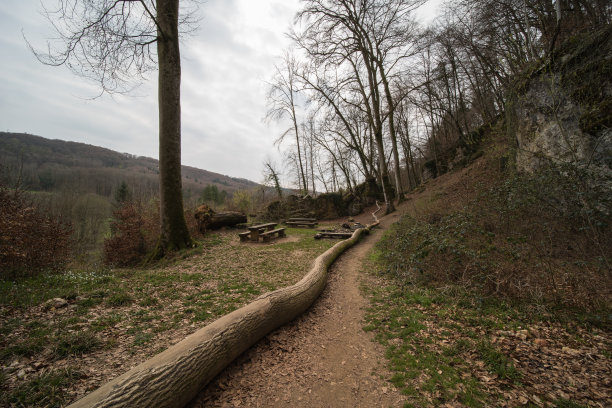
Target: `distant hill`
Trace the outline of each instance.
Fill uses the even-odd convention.
[[[34,191],[71,191],[77,193],[93,193],[110,198],[119,184],[124,181],[137,197],[149,197],[156,194],[158,187],[159,163],[155,159],[137,156],[83,143],[47,139],[42,137],[28,134],[0,132],[0,165],[14,177],[21,173],[22,187]],[[252,181],[240,178],[236,178],[188,166],[182,166],[184,198],[197,197],[206,185],[216,185],[218,189],[232,193],[237,190],[258,188],[260,185]]]

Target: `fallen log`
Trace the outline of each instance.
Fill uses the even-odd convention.
[[[225,226],[234,226],[238,224],[245,223],[247,222],[247,216],[239,212],[230,211],[228,212],[224,212],[216,213],[202,224],[206,229],[218,229]]]
[[[194,398],[202,388],[233,360],[271,331],[292,320],[307,310],[323,291],[327,282],[327,271],[332,262],[344,251],[358,242],[361,236],[378,223],[377,219],[374,224],[366,229],[358,229],[353,233],[351,238],[338,243],[316,258],[310,271],[296,284],[262,295],[250,304],[224,316],[189,336],[180,342],[102,386],[69,406],[69,408],[100,407],[182,407]]]
[[[217,213],[209,207],[205,205],[201,205],[196,211],[194,215],[198,223],[198,228],[203,234],[208,230],[212,230],[221,228],[225,226],[235,226],[235,225],[248,222],[245,214],[234,211],[230,211]]]

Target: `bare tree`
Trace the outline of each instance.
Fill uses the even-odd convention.
[[[279,201],[282,199],[282,189],[280,183],[280,174],[275,165],[271,160],[266,160],[264,163],[264,183],[269,184],[276,190]]]
[[[47,53],[32,50],[41,62],[56,66],[65,65],[78,75],[97,81],[101,87],[102,93],[125,92],[130,90],[135,78],[142,80],[147,72],[158,67],[159,149],[160,192],[160,206],[161,226],[159,243],[153,257],[161,257],[168,251],[192,246],[192,241],[186,225],[183,209],[181,169],[181,127],[180,88],[181,72],[179,42],[179,0],[58,0],[58,7],[45,9],[46,15],[58,34],[59,49],[49,43]]]
[[[281,134],[275,143],[280,144],[288,134],[294,133],[297,153],[298,181],[300,185],[300,190],[307,194],[308,186],[304,169],[300,140],[300,134],[296,110],[297,104],[296,98],[298,91],[298,78],[297,76],[298,64],[294,56],[287,51],[283,57],[283,67],[275,66],[276,74],[269,86],[267,98],[268,100],[268,111],[266,117],[267,120],[280,120],[288,117],[291,121],[291,126]]]
[[[394,110],[397,102],[391,91],[391,80],[401,61],[411,53],[405,52],[412,47],[414,27],[409,17],[411,12],[424,1],[421,0],[307,0],[298,15],[304,26],[300,33],[292,33],[293,39],[305,50],[316,65],[344,65],[348,67],[354,88],[361,97],[359,105],[363,107],[371,129],[378,155],[378,166],[388,212],[393,210],[393,191],[389,177],[383,137],[386,128],[391,144],[394,160],[397,191],[401,192],[399,158],[394,116]],[[319,87],[328,95],[327,89]]]

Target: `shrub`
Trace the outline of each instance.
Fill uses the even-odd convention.
[[[69,259],[71,242],[71,227],[60,219],[46,215],[27,198],[25,192],[19,188],[11,189],[0,183],[0,277],[4,279],[20,276],[33,276],[45,271],[57,271],[62,269]]]
[[[234,193],[232,199],[232,207],[244,214],[248,214],[252,206],[252,199],[251,195],[248,191],[244,190],[239,190]]]
[[[536,305],[570,306],[588,310],[608,310],[610,306],[610,267],[612,260],[612,230],[610,220],[612,213],[612,181],[607,173],[573,166],[552,164],[534,174],[511,174],[492,187],[484,189],[478,198],[462,209],[444,214],[432,214],[422,219],[404,217],[379,244],[380,258],[388,271],[405,283],[441,286],[458,284],[477,291],[480,295],[515,299]]]
[[[110,225],[111,235],[104,243],[104,262],[108,265],[112,265],[122,267],[133,266],[143,261],[150,252],[154,250],[159,240],[160,230],[159,201],[153,200],[148,203],[144,204],[127,201],[113,212],[113,218]],[[185,218],[191,237],[199,235],[198,225],[194,215],[194,211],[190,209],[185,209]]]
[[[141,210],[140,206],[132,202],[124,202],[118,209],[113,212],[113,219],[111,222],[111,237],[104,241],[104,260],[106,264],[121,266],[127,266],[134,265],[141,261],[146,254],[146,249],[145,237],[143,232],[144,220],[141,214]]]

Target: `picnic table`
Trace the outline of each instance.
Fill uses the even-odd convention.
[[[259,235],[266,230],[270,231],[274,229],[276,227],[277,223],[264,223],[266,224],[261,224],[247,227],[247,228],[250,232],[250,237],[251,241],[253,241],[257,242],[259,239]]]
[[[241,241],[245,241],[250,240],[254,242],[258,242],[260,237],[262,237],[264,241],[268,241],[273,236],[277,234],[280,237],[286,236],[284,235],[285,228],[281,228],[275,229],[278,223],[263,223],[265,224],[253,225],[246,228],[250,231],[241,233],[239,235]]]

